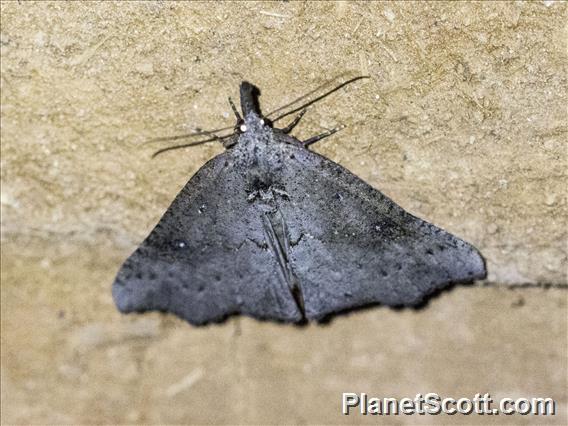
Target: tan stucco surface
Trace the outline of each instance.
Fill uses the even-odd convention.
[[[1,2],[1,17],[2,423],[391,423],[567,423],[567,225],[566,2],[329,3]],[[312,106],[295,133],[301,139],[343,123],[348,127],[313,148],[354,172],[409,211],[475,244],[487,259],[488,281],[443,292],[421,310],[371,309],[336,318],[332,323],[299,328],[236,318],[219,325],[196,329],[168,315],[121,316],[114,308],[109,288],[120,264],[150,230],[189,177],[222,148],[214,143],[150,158],[160,144],[142,144],[150,138],[187,132],[196,127],[211,129],[235,124],[226,97],[238,97],[238,84],[245,78],[262,88],[261,103],[267,111],[292,100],[331,79],[362,74],[370,75]],[[551,418],[462,416],[377,418],[340,416],[341,391],[400,397],[433,391],[454,398],[488,392],[494,397],[554,397],[558,402],[558,414]]]

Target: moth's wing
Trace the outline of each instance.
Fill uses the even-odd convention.
[[[119,271],[113,286],[113,298],[121,312],[156,310],[171,312],[194,324],[218,321],[235,312],[256,317],[284,321],[300,321],[302,316],[288,289],[278,277],[279,269],[278,261],[266,246],[262,217],[262,206],[247,201],[242,166],[235,166],[232,151],[227,151],[211,160],[194,175],[179,194],[148,237],[125,262]]]
[[[297,242],[291,246],[289,255],[291,266],[300,284],[304,300],[306,315],[309,319],[319,319],[331,313],[373,303],[395,306],[420,304],[426,296],[451,283],[470,281],[486,276],[484,260],[473,246],[445,231],[408,213],[387,197],[339,165],[317,154],[293,145],[286,145],[286,153],[289,157],[280,175],[281,182],[290,196],[290,201],[280,201],[279,208],[286,221],[291,240]]]

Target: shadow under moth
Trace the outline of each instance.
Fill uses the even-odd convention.
[[[219,139],[227,149],[209,161],[190,179],[149,235],[120,268],[112,288],[115,303],[121,312],[168,311],[196,325],[220,321],[233,314],[244,314],[255,318],[295,323],[326,318],[333,314],[376,303],[392,306],[417,306],[429,295],[451,284],[484,278],[486,274],[484,260],[473,246],[449,233],[408,213],[390,199],[338,164],[310,150],[309,145],[333,133],[337,128],[302,142],[290,135],[305,109],[286,128],[278,129],[261,114],[258,103],[259,89],[245,81],[240,87],[241,116],[231,101],[237,120],[234,132],[221,138],[209,132],[201,132],[211,137],[202,142]]]

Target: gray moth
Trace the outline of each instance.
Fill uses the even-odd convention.
[[[262,116],[258,106],[258,89],[244,81],[240,87],[242,118],[235,108],[238,120],[235,132],[223,142],[227,149],[206,163],[187,183],[148,236],[120,268],[112,288],[114,301],[121,312],[167,311],[197,325],[220,321],[233,314],[242,314],[261,319],[295,323],[323,319],[333,314],[373,304],[393,306],[417,306],[430,295],[453,283],[468,282],[486,277],[485,261],[473,246],[451,234],[408,213],[386,196],[338,164],[310,150],[308,145],[333,131],[302,142],[288,134],[300,117],[285,129],[274,128]]]

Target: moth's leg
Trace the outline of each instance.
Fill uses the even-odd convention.
[[[302,144],[306,147],[327,137],[341,130],[346,126],[342,125],[335,128],[320,134],[312,137],[304,141],[302,141]]]
[[[230,137],[226,138],[222,138],[221,141],[223,145],[224,148],[229,149],[227,148],[231,148],[235,145],[236,145],[238,139],[234,137],[231,135]]]
[[[306,113],[307,109],[303,109],[289,125],[282,129],[281,130],[282,132],[286,134],[290,133],[293,129],[299,122],[305,113]]]
[[[228,100],[231,107],[236,117],[238,123],[242,122],[242,118],[238,110],[231,97],[229,97]]]

